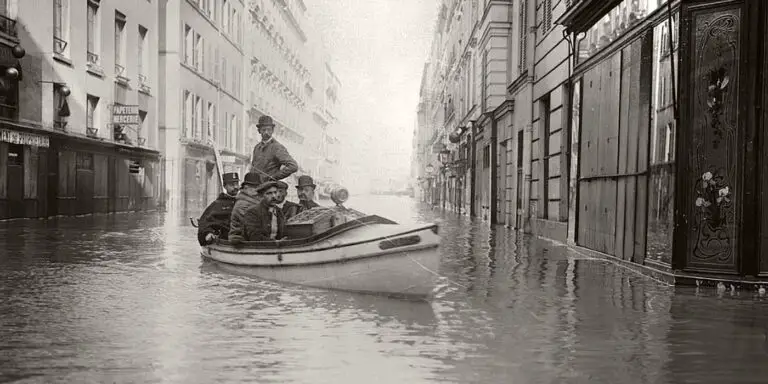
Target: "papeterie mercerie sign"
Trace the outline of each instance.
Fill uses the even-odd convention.
[[[4,142],[13,144],[17,144],[40,147],[47,148],[49,147],[49,137],[31,133],[19,132],[0,128],[0,142]]]
[[[135,125],[139,124],[139,105],[112,105],[112,124],[131,125]]]

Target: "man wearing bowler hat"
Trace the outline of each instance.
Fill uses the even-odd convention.
[[[319,205],[313,201],[316,187],[311,176],[307,175],[303,175],[298,178],[298,182],[296,187],[298,196],[300,201],[299,202],[302,208],[301,212],[302,211],[307,210],[314,208],[319,207]]]
[[[276,140],[273,136],[275,125],[271,117],[267,115],[259,117],[257,128],[262,138],[261,142],[255,146],[252,155],[250,172],[255,172],[260,174],[265,181],[276,181],[284,179],[297,171],[298,167],[297,163],[292,157],[284,146]]]
[[[268,181],[259,185],[257,189],[262,199],[259,204],[249,207],[245,214],[244,237],[244,241],[254,241],[277,240],[282,239],[285,228],[285,220],[283,212],[277,206],[279,195],[278,182],[274,181]]]
[[[240,192],[238,194],[232,211],[229,236],[229,241],[235,243],[245,240],[247,241],[245,231],[246,213],[250,208],[259,204],[261,200],[258,191],[258,187],[263,183],[263,179],[258,173],[250,172],[245,175]]]
[[[237,173],[225,173],[223,176],[223,185],[226,192],[222,192],[205,210],[202,214],[198,222],[198,241],[201,246],[211,244],[216,238],[227,239],[230,231],[230,217],[236,201],[236,196],[239,190],[239,177]]]

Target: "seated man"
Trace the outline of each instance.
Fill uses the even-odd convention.
[[[300,212],[314,208],[321,207],[313,201],[316,187],[311,176],[307,175],[303,175],[299,177],[297,186],[296,186],[300,202],[299,203],[302,208]]]
[[[253,206],[259,205],[261,198],[258,192],[258,186],[261,185],[261,178],[256,172],[250,172],[245,175],[242,187],[236,198],[236,201],[232,210],[229,235],[229,241],[235,244],[245,240],[246,233],[245,232],[246,211]]]
[[[232,210],[235,204],[236,198],[239,188],[239,177],[237,173],[225,173],[223,176],[223,185],[226,193],[221,193],[216,200],[209,205],[202,214],[198,222],[198,240],[200,245],[204,246],[212,243],[218,237],[227,241],[230,230],[230,218]]]
[[[301,206],[298,204],[286,200],[287,196],[287,190],[289,185],[284,182],[278,180],[278,199],[277,206],[283,213],[286,221],[300,212]]]
[[[260,204],[249,207],[245,214],[244,237],[246,241],[254,241],[277,240],[282,239],[285,227],[285,220],[282,211],[277,207],[278,195],[278,183],[274,181],[270,181],[262,184],[258,187],[258,191],[261,196],[261,200]]]

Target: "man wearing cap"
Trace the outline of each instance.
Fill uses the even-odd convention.
[[[274,181],[282,180],[296,172],[298,168],[297,162],[292,157],[284,146],[276,140],[273,136],[275,124],[270,116],[264,115],[259,118],[257,126],[259,132],[262,138],[261,142],[255,146],[252,155],[250,172],[258,172],[265,180]]]
[[[286,221],[300,212],[301,206],[293,202],[286,200],[287,196],[287,190],[289,185],[284,182],[278,180],[278,197],[277,206],[283,213],[284,217]]]
[[[221,193],[205,210],[202,214],[198,222],[198,241],[201,246],[211,244],[217,237],[226,240],[230,231],[230,218],[236,199],[239,188],[239,177],[237,173],[225,173],[223,176],[223,185],[226,192]]]
[[[244,237],[244,241],[254,241],[277,240],[282,239],[285,227],[285,219],[283,213],[277,206],[278,198],[279,200],[278,182],[273,181],[269,181],[262,184],[257,188],[262,200],[259,204],[249,207],[245,214]]]
[[[298,182],[296,187],[298,196],[300,201],[299,202],[302,208],[301,211],[308,210],[313,208],[320,207],[318,204],[313,201],[316,187],[311,176],[307,175],[303,175],[298,178]]]
[[[229,237],[229,242],[236,243],[246,240],[245,225],[246,219],[246,213],[248,209],[259,204],[261,199],[258,192],[258,188],[262,183],[262,178],[256,172],[250,172],[245,175],[242,187],[236,198],[236,201],[232,210]]]

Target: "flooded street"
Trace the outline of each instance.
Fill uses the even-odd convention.
[[[349,206],[404,222],[442,220],[443,254],[437,298],[430,304],[281,285],[229,274],[201,261],[193,227],[186,218],[175,219],[154,213],[0,222],[0,382],[71,383],[203,383],[226,382],[291,383],[764,383],[768,377],[768,302],[753,292],[724,293],[672,287],[604,261],[575,258],[563,249],[520,238],[500,227],[493,232],[486,225],[429,209],[406,197],[353,197]]]

